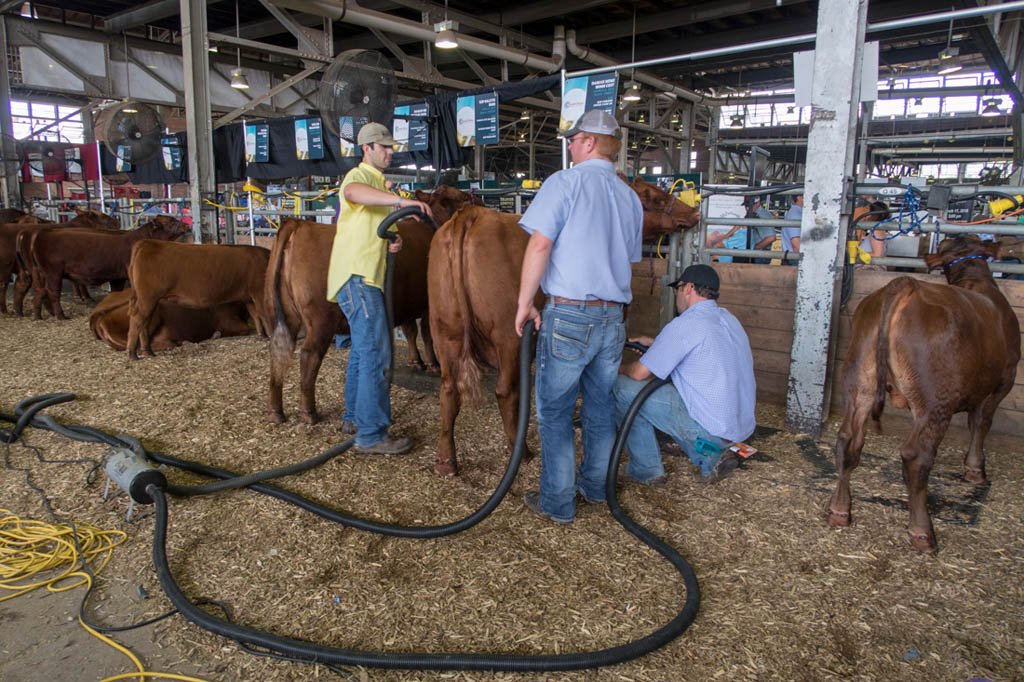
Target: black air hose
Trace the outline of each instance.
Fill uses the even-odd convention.
[[[391,363],[388,372],[389,384],[394,370],[394,331],[395,321],[393,305],[393,291],[395,254],[388,250],[386,257],[386,275],[384,291],[385,305]],[[392,244],[397,238],[399,234],[388,230],[393,224],[407,217],[415,217],[425,222],[436,232],[438,228],[433,219],[417,206],[409,206],[392,212],[382,220],[377,229],[378,236]]]

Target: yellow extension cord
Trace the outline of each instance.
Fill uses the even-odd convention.
[[[80,561],[88,562],[100,559],[99,566],[92,569],[95,574],[100,573],[109,562],[114,548],[124,542],[128,536],[123,531],[102,530],[88,524],[76,524],[74,531],[68,523],[54,525],[32,520],[22,520],[8,510],[0,508],[0,589],[11,592],[0,597],[0,602],[22,595],[43,586],[52,592],[63,592],[85,585],[91,587],[93,578],[83,570],[74,570]],[[79,615],[79,622],[88,632],[131,659],[139,671],[106,678],[100,682],[130,679],[162,678],[192,682],[207,682],[201,679],[172,673],[148,672],[132,652],[85,624]],[[58,575],[33,582],[37,576],[49,571],[60,571]],[[70,584],[58,584],[70,578],[81,578]],[[75,541],[75,529],[82,554],[79,556]]]

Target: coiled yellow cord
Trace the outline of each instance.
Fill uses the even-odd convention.
[[[85,523],[76,524],[74,528],[69,524],[59,523],[55,525],[33,520],[23,520],[8,510],[0,508],[0,589],[12,592],[0,597],[0,601],[8,600],[44,586],[52,592],[61,592],[85,585],[91,587],[93,578],[88,572],[74,570],[80,560],[86,563],[99,560],[98,566],[91,567],[94,574],[100,573],[109,562],[114,548],[126,540],[128,534],[117,530],[102,530]],[[79,623],[91,634],[130,658],[139,670],[106,678],[103,682],[135,678],[141,680],[158,678],[180,680],[188,682],[207,682],[201,679],[172,673],[147,672],[132,652],[85,624],[79,615]],[[57,575],[33,582],[34,577],[48,571],[60,571]],[[70,584],[59,584],[69,578],[80,578]]]

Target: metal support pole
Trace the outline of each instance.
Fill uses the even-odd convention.
[[[101,146],[99,141],[94,142],[96,146],[97,180],[97,184],[100,211],[106,213],[105,204],[105,198],[103,180],[102,165]]]
[[[250,241],[250,245],[255,245],[255,227],[253,209],[253,196],[251,190],[248,193],[248,209],[249,221]]]
[[[204,199],[214,196],[216,188],[214,172],[213,147],[209,142],[212,138],[212,126],[208,75],[210,71],[207,34],[207,0],[180,0],[180,11],[187,131],[189,140],[194,142],[190,145],[188,154],[193,235],[196,243],[216,243],[216,231],[209,212],[202,210]]]
[[[846,180],[852,168],[855,127],[859,96],[860,76],[868,0],[822,0],[818,9],[812,96],[812,115],[808,143],[808,155],[800,247],[803,254],[798,270],[793,339],[787,395],[787,427],[816,435],[827,415],[829,400],[828,351],[835,345],[831,332],[838,313],[837,299],[841,283],[843,254],[848,216],[844,219]]]
[[[2,67],[0,71],[0,122],[0,132],[13,140],[13,123],[10,108],[11,91],[7,58],[8,43],[7,38],[7,22],[6,17],[0,17],[0,54],[3,58]],[[20,193],[18,189],[19,180],[16,173],[2,178],[2,194],[0,198],[4,207],[20,206]],[[14,149],[3,149],[5,155],[10,154]]]

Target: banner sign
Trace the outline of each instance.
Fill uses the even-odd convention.
[[[246,162],[254,162],[261,163],[269,161],[269,126],[266,124],[244,124],[245,158]]]
[[[319,160],[324,158],[324,151],[321,119],[317,118],[294,120],[296,155],[298,160]]]
[[[368,122],[364,116],[354,120],[353,117],[339,117],[339,123],[341,156],[350,158],[354,157],[361,156],[361,149],[355,144],[359,131],[364,124]]]
[[[457,101],[457,138],[459,145],[464,147],[477,145],[496,144],[498,140],[498,95],[493,92],[479,95],[459,97]]]
[[[429,103],[423,103],[395,107],[393,125],[393,136],[398,144],[394,147],[395,152],[416,151],[427,151],[429,144],[428,127]]]
[[[117,148],[117,153],[115,156],[115,170],[119,173],[129,172],[132,170],[131,157],[131,147],[126,145],[119,145]]]
[[[586,111],[594,109],[602,109],[615,117],[618,88],[618,76],[616,72],[602,74],[597,74],[566,79],[563,93],[559,129],[563,131],[570,129]]]
[[[161,138],[162,152],[164,168],[169,171],[179,170],[181,168],[182,156],[182,150],[178,143],[178,138],[173,136]]]

